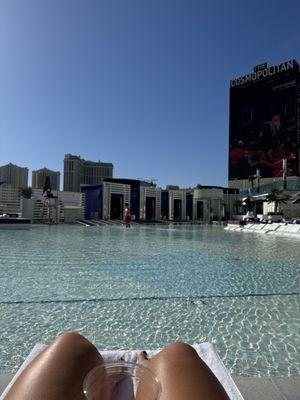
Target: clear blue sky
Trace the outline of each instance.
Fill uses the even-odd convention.
[[[101,160],[114,163],[114,177],[157,179],[159,185],[178,184],[182,187],[204,184],[227,185],[229,79],[249,73],[254,65],[264,62],[273,65],[293,58],[300,62],[300,1],[276,0],[259,1],[219,0],[0,0],[0,166],[9,162],[31,169],[48,168],[62,171],[64,153],[72,153],[93,161]]]

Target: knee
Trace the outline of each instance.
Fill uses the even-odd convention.
[[[54,341],[52,342],[55,344],[61,344],[66,345],[66,344],[75,346],[80,345],[87,341],[82,335],[76,332],[65,332],[56,337]]]
[[[164,350],[168,355],[169,356],[173,356],[176,358],[189,357],[193,356],[197,356],[197,353],[193,347],[186,343],[182,342],[176,342],[167,346]]]
[[[78,354],[79,353],[88,353],[92,351],[94,352],[95,348],[85,337],[78,333],[74,332],[68,332],[66,333],[61,334],[53,341],[54,342],[50,345],[55,348],[68,349],[72,349],[73,352]]]
[[[69,332],[60,335],[41,352],[31,365],[36,366],[42,365],[42,370],[56,376],[54,372],[57,369],[59,373],[63,373],[67,380],[72,376],[76,377],[78,374],[85,375],[90,370],[97,365],[103,363],[103,360],[96,347],[81,335],[73,332]]]

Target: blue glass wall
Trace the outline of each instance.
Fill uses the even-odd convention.
[[[139,220],[140,218],[140,211],[139,207],[140,195],[140,191],[139,186],[131,186],[131,202],[130,207],[132,216],[133,215],[135,215],[136,220]]]
[[[193,194],[187,194],[186,197],[186,215],[189,220],[192,220],[193,218]]]
[[[81,192],[86,194],[85,195],[85,218],[88,219],[101,219],[102,217],[102,213],[103,195],[102,197],[103,190],[102,185],[97,185],[95,186],[87,186],[81,187]]]
[[[161,212],[163,219],[168,219],[169,217],[169,192],[167,191],[162,191],[161,194]]]

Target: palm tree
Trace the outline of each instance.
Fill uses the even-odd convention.
[[[276,187],[273,187],[271,191],[266,197],[266,199],[268,202],[269,203],[274,202],[274,214],[276,215],[277,213],[279,204],[285,204],[289,198],[289,196],[287,195],[281,194],[284,192]]]
[[[26,188],[21,188],[21,193],[22,197],[27,198],[25,199],[30,199],[32,195],[32,188],[30,187]]]

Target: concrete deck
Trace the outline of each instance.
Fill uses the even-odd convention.
[[[236,384],[244,397],[245,400],[300,400],[300,377],[274,378],[256,378],[254,377],[248,378],[233,376],[233,378]]]
[[[245,400],[300,400],[300,377],[278,378],[248,378],[233,376],[233,378],[242,394]],[[0,395],[14,375],[8,374],[0,374]]]

